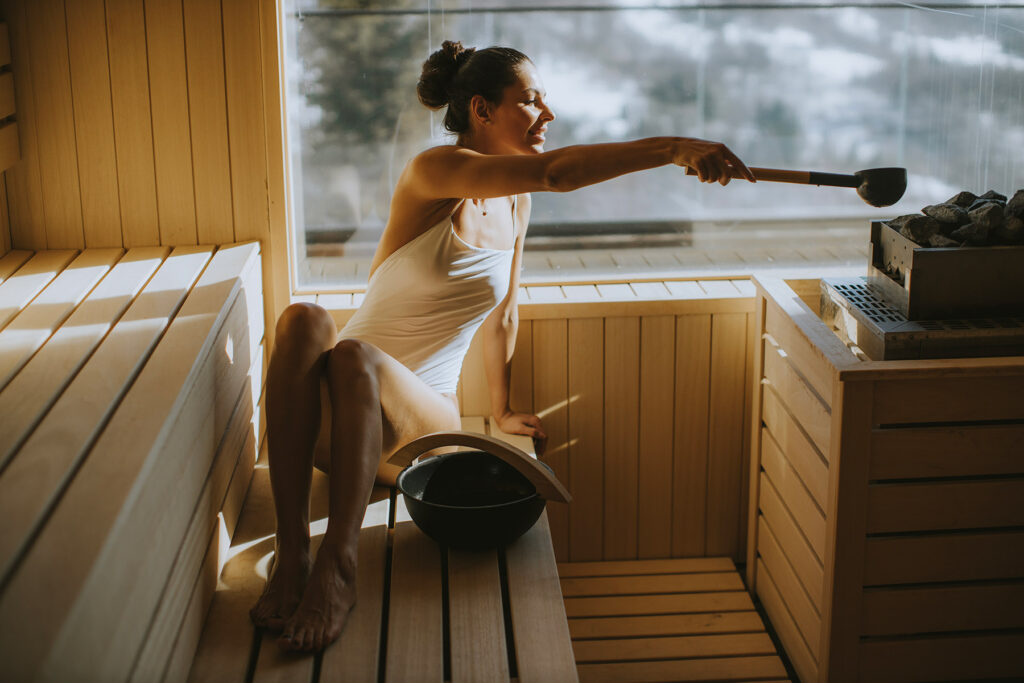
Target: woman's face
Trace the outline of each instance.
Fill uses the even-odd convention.
[[[528,154],[543,152],[547,124],[555,118],[554,114],[545,102],[546,92],[535,67],[530,61],[524,61],[517,67],[517,80],[505,88],[501,104],[493,111],[491,138],[501,146],[501,153]]]

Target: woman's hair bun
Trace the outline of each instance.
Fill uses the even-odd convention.
[[[464,48],[460,42],[454,41],[444,41],[440,50],[435,51],[424,63],[417,89],[419,100],[426,106],[432,109],[440,109],[449,103],[451,90],[459,70],[475,52],[475,48]]]

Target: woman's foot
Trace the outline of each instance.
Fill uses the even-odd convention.
[[[287,621],[295,612],[303,596],[310,574],[311,559],[308,551],[283,554],[277,549],[272,558],[268,572],[269,576],[263,593],[250,611],[251,620],[258,627],[273,630],[281,630]]]
[[[338,552],[335,544],[325,539],[320,548],[300,604],[291,617],[285,624],[280,637],[280,645],[290,650],[312,652],[321,650],[338,638],[343,630],[356,598],[355,584],[356,568],[355,556],[351,553]]]

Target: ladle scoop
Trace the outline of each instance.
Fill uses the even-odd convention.
[[[867,203],[876,207],[890,206],[898,201],[904,194],[907,184],[907,173],[905,168],[893,167],[870,169],[858,171],[852,174],[842,174],[812,171],[804,171],[748,167],[758,181],[763,181],[856,188],[858,195]],[[687,168],[687,175],[697,175],[693,169]]]

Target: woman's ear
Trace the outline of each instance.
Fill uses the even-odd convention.
[[[473,95],[470,101],[469,108],[471,118],[481,125],[487,124],[491,122],[491,104],[481,95]]]

